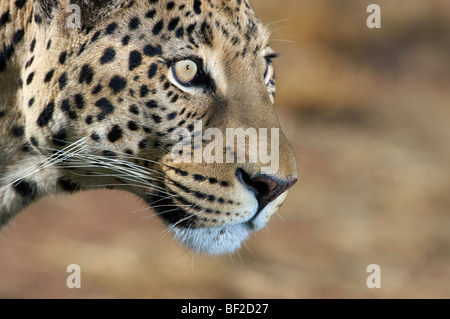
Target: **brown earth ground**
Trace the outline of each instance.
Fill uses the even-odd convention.
[[[108,191],[91,192],[45,199],[31,206],[0,233],[0,298],[277,298],[414,298],[427,297],[450,298],[450,2],[444,1],[398,0],[394,1],[272,0],[253,0],[254,8],[273,31],[273,47],[282,54],[277,60],[278,90],[276,105],[286,132],[295,147],[300,169],[300,180],[292,190],[285,204],[266,230],[252,237],[239,254],[217,258],[196,255],[177,244],[165,230],[161,222],[137,199],[124,193]],[[366,7],[373,1],[382,7],[382,28],[374,31],[366,27]],[[82,289],[66,288],[66,266],[73,263],[81,265]],[[381,289],[368,289],[366,267],[371,264],[381,265]]]

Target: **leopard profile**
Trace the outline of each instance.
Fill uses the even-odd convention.
[[[288,190],[298,180],[297,165],[293,150],[283,133],[279,131],[277,147],[280,162],[275,173],[262,173],[266,163],[259,158],[255,161],[237,159],[237,152],[231,151],[234,162],[174,161],[173,150],[177,143],[172,136],[181,128],[196,137],[195,124],[201,120],[204,129],[267,129],[270,140],[272,129],[281,129],[274,109],[275,75],[272,60],[276,55],[269,45],[269,32],[259,20],[247,0],[79,0],[7,0],[0,3],[0,225],[4,225],[30,203],[49,194],[69,193],[101,187],[132,192],[152,207],[178,240],[195,251],[216,255],[236,251],[250,233],[263,228],[285,200]],[[78,8],[79,27],[73,27],[73,9]],[[216,153],[230,154],[230,148],[222,144]],[[189,145],[193,151],[183,155],[187,158],[195,154],[195,146]],[[201,137],[200,144],[209,142]]]

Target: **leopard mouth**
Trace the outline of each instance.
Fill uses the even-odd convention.
[[[251,233],[259,231],[267,225],[272,215],[276,213],[286,197],[288,192],[285,192],[278,197],[261,210],[256,209],[256,213],[246,221],[217,227],[198,227],[197,224],[199,220],[198,216],[187,212],[181,207],[176,207],[169,197],[159,201],[158,205],[154,205],[155,201],[151,198],[147,198],[147,203],[154,208],[159,216],[165,223],[170,231],[174,234],[174,238],[179,242],[187,247],[197,253],[206,253],[210,255],[217,255],[230,254],[240,249],[242,242],[248,239]]]

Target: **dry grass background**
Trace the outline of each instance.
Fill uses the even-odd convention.
[[[156,218],[146,218],[151,212],[142,210],[144,205],[128,194],[110,191],[82,193],[76,196],[45,199],[29,208],[0,233],[0,297],[124,298],[391,298],[450,297],[450,40],[450,3],[446,1],[397,0],[393,1],[321,0],[254,0],[253,5],[263,20],[273,31],[273,47],[282,54],[276,62],[278,79],[277,109],[286,132],[295,147],[300,169],[300,180],[292,190],[280,213],[265,231],[253,236],[239,255],[216,258],[195,255],[176,244]],[[365,26],[366,8],[371,1],[380,4],[382,9],[382,30],[370,30]],[[66,266],[73,263],[80,264],[82,271],[82,289],[66,289]],[[369,290],[366,286],[366,267],[373,263],[381,265],[382,289]]]

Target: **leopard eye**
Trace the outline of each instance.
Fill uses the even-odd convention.
[[[186,86],[192,86],[197,78],[199,73],[199,69],[198,64],[191,60],[184,60],[176,62],[172,65],[172,70],[174,77],[181,85]]]

